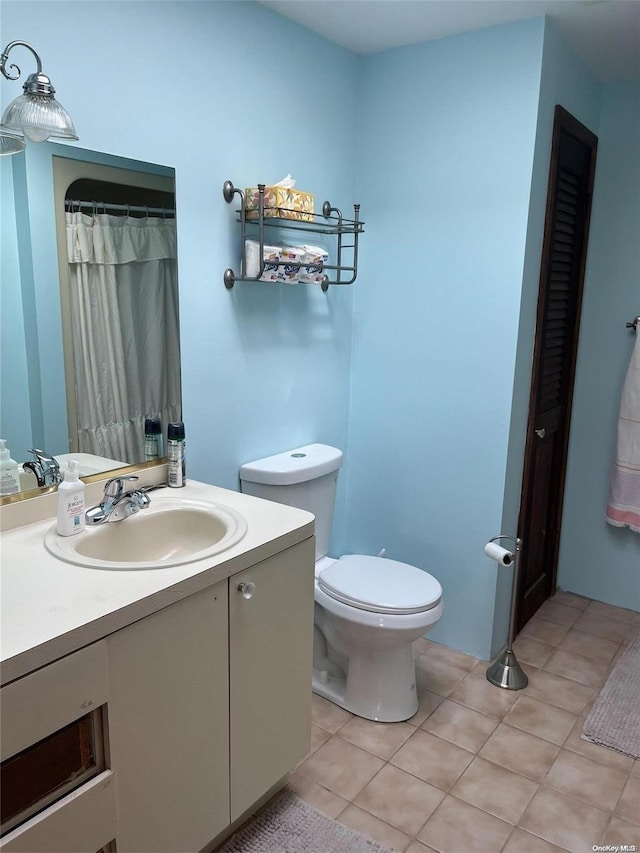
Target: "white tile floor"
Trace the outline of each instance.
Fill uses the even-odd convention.
[[[291,776],[288,787],[320,811],[398,851],[436,851],[440,853],[573,851],[587,853],[596,845],[635,845],[640,852],[640,761],[581,739],[582,723],[616,659],[630,637],[640,634],[640,614],[561,592],[546,602],[518,637],[513,647],[531,682],[525,690],[511,692],[492,686],[485,678],[487,663],[423,639],[414,644],[420,704],[417,714],[406,723],[384,724],[362,720],[314,694],[311,752]]]

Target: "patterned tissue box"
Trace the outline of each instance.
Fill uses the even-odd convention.
[[[307,221],[313,222],[314,204],[314,194],[303,192],[297,189],[292,189],[275,186],[265,186],[264,199],[264,213],[265,217]],[[247,220],[254,220],[259,218],[259,192],[257,187],[245,188],[245,216]]]

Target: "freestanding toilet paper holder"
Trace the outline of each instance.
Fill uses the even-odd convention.
[[[508,641],[507,647],[497,660],[489,666],[486,672],[486,677],[489,682],[502,688],[513,690],[519,690],[525,688],[528,684],[528,678],[518,662],[512,647],[515,636],[517,598],[519,575],[520,556],[522,545],[522,539],[506,535],[499,535],[489,541],[494,542],[503,539],[507,539],[515,543],[514,568],[512,584],[511,606]]]

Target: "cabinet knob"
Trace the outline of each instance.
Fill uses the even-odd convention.
[[[248,599],[252,598],[255,592],[255,583],[251,582],[244,582],[238,584],[237,588],[244,598]]]

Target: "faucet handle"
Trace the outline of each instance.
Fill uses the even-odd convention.
[[[59,464],[57,460],[52,456],[45,451],[35,448],[31,448],[28,452],[33,454],[40,463],[45,463],[49,466],[59,468]]]
[[[138,508],[142,509],[147,507],[151,504],[151,499],[145,491],[140,490],[133,493],[132,498],[138,507]]]
[[[34,448],[27,451],[35,456],[35,460],[23,464],[36,475],[39,486],[48,485],[58,485],[61,481],[60,465],[57,459],[43,450]]]
[[[104,494],[105,498],[118,499],[123,495],[125,481],[136,481],[140,478],[136,475],[128,475],[123,477],[113,477],[106,482],[104,489]]]

